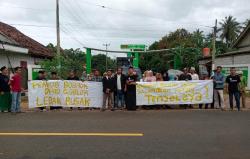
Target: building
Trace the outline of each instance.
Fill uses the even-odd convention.
[[[7,24],[0,22],[0,67],[5,66],[12,68],[19,66],[23,67],[23,86],[27,88],[28,72],[28,66],[37,65],[40,61],[45,59],[52,58],[53,54],[51,50],[47,48],[43,45],[31,38],[25,35],[15,28]]]
[[[232,46],[236,51],[227,52],[227,53],[216,56],[215,62],[215,66],[222,66],[223,68],[223,73],[228,76],[230,67],[235,67],[239,71],[243,71],[245,77],[246,76],[248,80],[248,90],[250,90],[250,77],[249,79],[250,71],[250,24],[248,24],[248,25],[242,32]],[[211,57],[205,57],[201,59],[200,58],[199,63],[200,73],[205,72],[211,72],[211,66],[212,60],[211,62]]]

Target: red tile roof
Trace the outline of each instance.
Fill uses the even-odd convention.
[[[11,40],[15,41],[17,43],[22,47],[26,48],[29,50],[29,54],[34,55],[32,56],[45,57],[53,57],[53,54],[51,50],[47,48],[43,45],[31,38],[25,35],[14,27],[11,26],[7,24],[0,22],[0,33],[4,35]]]

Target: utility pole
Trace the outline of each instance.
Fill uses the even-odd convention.
[[[108,48],[110,45],[111,44],[106,44],[108,43],[102,45],[106,47],[106,72],[108,69]]]
[[[213,29],[214,29],[213,33],[213,37],[212,46],[213,46],[212,51],[212,71],[215,70],[215,62],[216,48],[216,41],[217,27],[217,18],[215,21],[215,25]]]
[[[57,38],[57,55],[58,63],[59,75],[61,75],[61,66],[60,55],[61,57],[60,51],[61,47],[60,46],[60,21],[59,17],[60,19],[59,12],[59,0],[56,0],[56,22]]]

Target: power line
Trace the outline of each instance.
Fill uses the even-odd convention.
[[[75,37],[71,35],[69,31],[63,27],[60,29],[69,37],[73,40],[80,44],[82,47],[85,47],[85,44],[84,44],[79,40]]]
[[[187,24],[194,25],[202,27],[210,28],[214,28],[213,27],[206,25],[199,24],[190,22],[179,22],[167,21],[164,19],[159,17],[155,17],[143,14],[140,14],[136,13],[126,10],[119,9],[106,6],[102,5],[100,5],[92,3],[85,1],[84,0],[85,4],[88,4],[94,6],[100,7],[104,9],[108,9],[111,10],[125,13],[129,14],[133,14],[135,16],[143,16],[145,18],[150,18],[164,20],[165,22],[179,24]],[[10,5],[8,4],[7,6],[12,8],[16,8],[28,10],[39,11],[46,11],[55,12],[55,10],[53,9],[47,9],[33,8],[21,6],[14,5],[16,6]],[[78,5],[77,6],[82,9],[81,10],[82,11],[84,10],[81,8],[78,2],[76,1],[74,2],[78,3]],[[6,7],[4,6],[0,6],[1,7]],[[84,18],[79,18],[82,19],[84,20]],[[72,6],[70,2],[69,5],[71,5]],[[74,4],[73,1],[72,4]],[[62,16],[61,14],[60,16]]]
[[[77,14],[73,14],[75,13],[71,11],[68,7],[68,6],[63,3],[62,3],[65,8],[70,15],[80,24],[81,24],[80,26],[82,26],[82,21],[81,23],[82,20],[85,24],[86,25],[88,25],[86,21],[84,21],[86,20],[82,18]],[[69,2],[69,6],[71,6],[73,8],[71,4]],[[97,37],[96,39],[100,41]],[[86,31],[88,32],[87,29]],[[90,34],[92,34],[91,32]]]
[[[84,4],[92,5],[93,6],[100,7],[104,9],[108,9],[110,10],[124,13],[131,14],[134,16],[141,16],[145,18],[158,19],[165,21],[166,21],[165,19],[158,17],[151,16],[139,13],[131,12],[133,11],[119,9],[110,7],[103,5],[96,4],[88,2],[89,1],[83,1],[85,2]],[[210,28],[214,28],[212,26],[197,24],[198,25],[202,27]],[[181,23],[184,24],[191,24],[192,26],[192,23],[188,22],[190,23]],[[170,21],[173,23],[178,23],[180,22],[176,22]],[[169,20],[168,22],[170,22]]]
[[[72,13],[70,9],[67,10],[70,11],[72,15],[73,15],[75,16],[77,21],[79,20],[79,21],[82,25],[82,21],[85,25],[92,27],[90,28],[95,28],[95,25],[89,20],[91,22],[87,22],[86,19],[88,19],[86,15],[85,15],[83,10],[80,6],[80,4],[77,4],[77,5],[80,11],[81,9],[83,15],[84,13],[85,17],[86,18],[82,18],[81,14],[79,14],[77,13],[77,9],[73,9],[76,7],[73,6],[74,2],[70,0],[71,3],[69,3],[69,7],[70,7],[76,12]],[[98,41],[102,42],[103,41],[98,38],[99,34],[98,37],[94,32],[90,32],[86,31],[89,33],[93,35],[94,35],[94,36]]]

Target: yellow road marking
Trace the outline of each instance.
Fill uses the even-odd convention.
[[[0,133],[0,136],[102,136],[119,137],[141,137],[145,135],[142,133]]]

